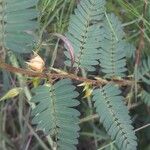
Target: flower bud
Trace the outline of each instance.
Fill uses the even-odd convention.
[[[42,72],[44,70],[45,62],[43,60],[38,54],[34,53],[33,59],[32,57],[29,61],[30,62],[26,62],[26,65],[27,63],[29,67],[33,70],[38,72]]]

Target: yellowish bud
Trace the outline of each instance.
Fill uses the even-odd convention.
[[[14,88],[10,90],[1,98],[0,97],[0,101],[2,101],[8,99],[13,98],[19,95],[19,94],[22,90],[22,88],[18,87],[20,88]]]
[[[88,98],[92,95],[93,89],[91,85],[92,84],[86,83],[88,82],[84,82],[78,85],[79,86],[85,87],[83,89],[83,92],[85,92],[85,94],[83,98]]]
[[[27,63],[29,67],[33,70],[38,72],[42,72],[44,70],[45,62],[43,60],[38,54],[34,53],[33,59],[32,57],[29,61],[30,62],[26,62],[26,65]]]

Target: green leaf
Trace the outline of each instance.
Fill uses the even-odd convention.
[[[76,13],[70,17],[70,24],[68,30],[66,34],[67,37],[71,42],[73,46],[75,54],[75,62],[74,67],[87,69],[85,70],[90,71],[95,71],[95,67],[94,66],[99,64],[98,59],[98,49],[100,45],[101,38],[103,34],[103,30],[100,30],[102,24],[98,22],[100,22],[103,20],[105,9],[104,4],[105,6],[105,0],[81,0],[74,12]],[[71,65],[71,59],[67,51],[65,54],[67,57],[66,65]]]
[[[36,6],[38,2],[38,0],[5,0],[0,3],[0,9],[1,7],[0,16],[0,34],[1,46],[7,49],[13,50],[13,51],[21,53],[27,53],[31,52],[34,45],[35,39],[33,35],[31,34],[38,26],[37,21],[38,11],[36,10]],[[31,40],[27,40],[28,37]],[[30,30],[30,35],[29,33]],[[20,38],[21,36],[21,40]],[[21,45],[20,43],[21,41]]]
[[[142,97],[141,95],[142,100],[146,105],[150,107],[150,93],[146,92],[148,91],[143,90],[142,93]]]
[[[150,85],[150,57],[144,59],[143,60],[140,67],[138,69],[138,80],[141,80],[147,84]]]
[[[106,18],[104,24],[104,38],[101,43],[101,48],[99,49],[100,53],[99,57],[100,63],[101,68],[102,66],[102,72],[106,74],[104,75],[108,78],[117,77],[121,77],[125,76],[124,72],[126,72],[126,56],[127,50],[126,52],[127,43],[123,40],[124,36],[124,34],[123,30],[121,26],[121,23],[117,17],[113,14],[106,14]]]
[[[80,114],[76,109],[72,108],[80,104],[79,103],[75,98],[79,95],[75,90],[74,92],[75,88],[72,84],[71,80],[67,79],[64,79],[59,81],[53,85],[46,85],[40,86],[32,90],[36,94],[32,97],[31,101],[35,103],[36,107],[32,110],[32,116],[34,116],[32,122],[33,124],[37,124],[37,128],[40,129],[44,130],[46,134],[49,134],[53,136],[57,139],[57,143],[58,149],[63,150],[63,149],[68,150],[72,150],[76,149],[75,146],[78,142],[77,138],[79,137],[79,132],[78,134],[79,129],[80,129],[78,124],[79,120],[78,116],[79,117]]]
[[[102,122],[108,134],[111,136],[112,140],[114,140],[116,141],[116,145],[118,146],[120,150],[136,150],[137,143],[136,141],[136,137],[133,128],[131,124],[132,123],[129,114],[128,116],[128,111],[126,106],[124,105],[123,98],[124,97],[120,96],[121,92],[115,85],[110,83],[101,88],[95,89],[93,93],[94,106],[95,106],[97,112],[100,117],[100,122]]]

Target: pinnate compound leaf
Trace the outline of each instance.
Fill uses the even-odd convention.
[[[117,141],[115,142],[119,149],[122,150],[136,150],[137,143],[136,140],[137,139],[134,132],[133,127],[131,124],[132,122],[130,116],[128,115],[128,111],[126,106],[124,105],[123,98],[124,97],[120,96],[121,92],[114,84],[110,83],[104,86],[105,87],[99,88],[94,90],[93,95],[94,105],[99,116],[100,116],[100,120],[103,124],[108,134],[111,136],[112,140],[113,140]]]
[[[104,75],[108,78],[117,77],[124,77],[127,69],[126,68],[126,57],[127,49],[126,51],[127,45],[127,44],[124,40],[124,36],[125,34],[121,26],[121,23],[117,17],[113,14],[106,14],[106,18],[104,22],[104,30],[103,39],[101,42],[101,48],[99,49],[100,53],[99,58],[100,56],[100,65],[102,68],[102,72],[106,74]]]
[[[36,107],[32,110],[32,116],[34,116],[32,122],[33,124],[37,124],[37,128],[45,131],[46,134],[50,134],[51,136],[55,136],[57,144],[58,150],[74,150],[76,149],[75,145],[78,144],[78,140],[76,139],[80,136],[79,135],[78,131],[80,130],[78,123],[79,123],[79,118],[78,118],[80,114],[74,107],[80,104],[79,103],[75,98],[79,95],[75,90],[75,87],[69,79],[64,79],[59,81],[53,85],[42,85],[32,90],[35,94],[32,98],[32,102],[36,103]]]
[[[0,3],[0,46],[4,47],[4,48],[12,50],[16,52],[23,53],[30,53],[34,45],[35,39],[32,32],[33,30],[37,29],[37,24],[38,26],[36,19],[38,15],[38,11],[36,10],[36,6],[38,2],[38,0],[1,0]]]
[[[150,93],[146,92],[148,91],[143,90],[141,94],[143,95],[141,97],[143,102],[149,107],[150,107]]]
[[[141,80],[147,84],[150,85],[150,57],[144,59],[143,60],[140,67],[138,69],[138,80]]]
[[[98,50],[99,46],[100,48],[100,44],[101,38],[103,34],[103,30],[100,30],[102,23],[101,23],[104,17],[105,7],[105,0],[81,0],[74,12],[75,14],[71,16],[68,31],[66,34],[67,38],[69,39],[72,44],[74,50],[75,56],[75,62],[74,67],[80,68],[84,69],[88,71],[95,71],[95,67],[94,66],[99,64],[98,59],[99,59]],[[65,63],[66,65],[71,66],[71,58],[67,51],[65,54],[67,57],[67,59]]]

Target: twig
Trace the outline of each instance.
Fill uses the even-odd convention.
[[[25,148],[25,150],[28,150],[31,143],[32,137],[33,136],[30,136]]]
[[[45,72],[46,73],[41,72],[37,72],[26,69],[14,67],[10,65],[0,61],[0,68],[1,68],[13,73],[18,73],[23,74],[30,77],[36,77],[43,78],[56,79],[67,78],[78,81],[82,82],[86,82],[92,85],[97,85],[95,86],[104,85],[110,82],[114,82],[119,85],[122,86],[132,85],[134,81],[125,79],[112,79],[111,81],[100,78],[98,80],[85,78],[84,77],[80,77],[76,75],[68,73],[63,71],[62,73],[60,72],[61,73]]]
[[[81,124],[85,122],[91,121],[91,120],[99,118],[99,115],[97,114],[93,114],[95,115],[91,115],[87,117],[80,119],[79,125],[80,124]]]

